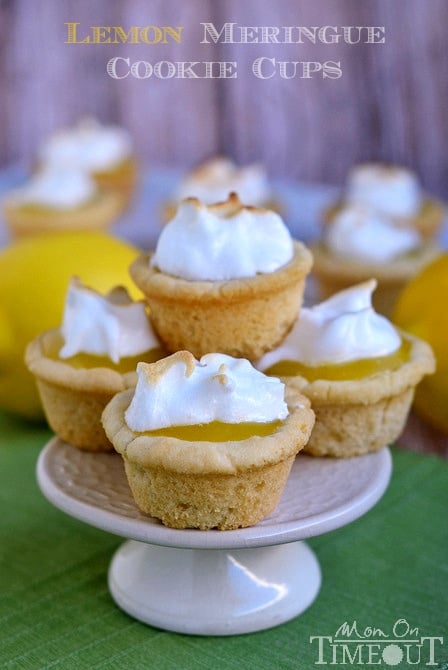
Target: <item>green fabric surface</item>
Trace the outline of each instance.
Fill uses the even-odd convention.
[[[310,636],[333,636],[342,623],[356,621],[361,632],[368,626],[389,631],[397,620],[404,619],[418,631],[418,636],[444,637],[443,644],[435,643],[435,666],[428,666],[429,648],[422,647],[420,663],[409,664],[405,659],[394,668],[448,667],[448,461],[393,449],[394,471],[389,490],[373,510],[346,527],[309,541],[317,555],[323,572],[323,585],[315,603],[301,616],[281,626],[257,633],[231,637],[191,637],[158,630],[137,622],[118,609],[107,591],[107,570],[112,554],[123,540],[72,519],[48,503],[38,489],[34,473],[38,453],[51,435],[49,429],[0,414],[0,667],[15,669],[61,668],[162,669],[304,669],[324,667],[393,667],[389,662],[366,663],[363,657],[342,661],[339,649],[333,665],[331,653],[324,651],[323,663],[319,665],[317,642],[310,643]]]

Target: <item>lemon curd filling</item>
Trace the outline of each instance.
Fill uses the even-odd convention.
[[[78,369],[87,369],[105,367],[116,371],[121,374],[128,372],[135,371],[138,362],[142,361],[148,363],[152,363],[166,356],[166,352],[160,347],[154,348],[131,357],[122,357],[118,363],[114,363],[108,356],[102,356],[83,353],[80,353],[68,358],[60,359],[59,352],[62,346],[62,337],[58,342],[54,342],[45,352],[49,358],[60,361]]]
[[[151,431],[147,431],[143,434],[153,437],[169,437],[192,442],[200,441],[219,442],[240,441],[254,437],[264,437],[275,433],[283,423],[280,419],[272,422],[260,423],[255,422],[229,423],[215,421],[205,424],[172,426]]]
[[[282,377],[295,376],[301,376],[310,381],[321,379],[332,381],[355,380],[384,372],[392,372],[409,360],[411,345],[410,341],[402,340],[401,347],[390,355],[372,358],[366,358],[339,364],[327,364],[312,366],[293,360],[282,360],[265,370],[265,374]]]

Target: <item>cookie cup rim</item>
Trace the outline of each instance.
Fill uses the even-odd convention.
[[[417,385],[425,375],[432,374],[435,370],[436,363],[432,349],[428,343],[406,332],[399,330],[400,336],[411,344],[409,359],[402,364],[399,368],[370,375],[357,380],[330,380],[318,379],[310,382],[304,377],[300,375],[292,376],[280,376],[281,380],[289,387],[295,388],[310,399],[312,405],[353,404],[372,404],[389,397],[398,395],[408,389]]]
[[[168,300],[175,302],[214,302],[218,301],[237,302],[253,298],[257,298],[265,294],[280,291],[294,283],[303,279],[311,270],[313,262],[312,254],[306,245],[299,241],[293,240],[294,255],[290,261],[273,272],[267,273],[260,273],[253,277],[224,280],[207,280],[195,281],[181,278],[165,273],[150,265],[154,252],[140,254],[131,264],[129,270],[131,277],[147,298],[152,299],[156,302]]]
[[[147,433],[136,433],[127,426],[124,415],[133,395],[133,389],[128,389],[115,395],[103,411],[102,421],[106,434],[117,452],[129,461],[144,468],[152,468],[156,467],[180,474],[207,475],[211,474],[232,475],[238,474],[278,463],[294,456],[304,447],[310,436],[315,418],[308,399],[294,389],[288,389],[287,394],[289,415],[272,435],[264,436],[253,436],[244,440],[221,442],[199,441],[193,442],[165,436],[152,436]]]

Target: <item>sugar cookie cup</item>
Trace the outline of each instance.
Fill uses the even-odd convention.
[[[122,456],[129,485],[137,505],[144,512],[159,519],[168,527],[229,530],[252,525],[273,512],[280,498],[296,455],[307,443],[314,421],[314,414],[309,406],[309,401],[293,388],[286,395],[290,414],[272,434],[263,436],[254,435],[246,439],[230,441],[197,441],[131,431],[126,423],[125,413],[135,392],[131,389],[116,395],[105,408],[102,419],[107,436]]]
[[[425,196],[419,210],[416,214],[405,221],[401,225],[415,228],[419,231],[423,238],[429,240],[434,238],[439,231],[446,215],[446,208],[442,202],[430,196]],[[343,202],[336,202],[325,210],[322,215],[323,220],[326,224],[330,224],[343,208],[346,204]]]
[[[241,279],[218,281],[191,281],[171,276],[151,266],[151,254],[144,254],[137,258],[130,268],[131,277],[144,294],[150,307],[153,325],[166,349],[172,352],[188,348],[197,358],[210,351],[218,351],[234,356],[254,360],[279,343],[292,325],[301,307],[306,277],[311,269],[312,261],[311,253],[302,243],[294,241],[294,255],[291,261],[274,272]]]
[[[121,210],[121,205],[119,197],[109,192],[105,193],[101,192],[84,204],[75,207],[62,209],[34,204],[24,204],[20,202],[12,195],[3,200],[3,215],[10,234],[14,239],[38,234],[69,231],[98,230],[105,230],[119,217]]]
[[[430,240],[425,240],[417,249],[397,257],[392,262],[380,264],[363,260],[358,261],[338,256],[329,249],[324,242],[318,242],[310,246],[313,257],[313,274],[316,279],[319,300],[323,300],[340,291],[353,285],[374,277],[378,280],[378,286],[373,296],[373,305],[377,311],[387,316],[391,315],[399,295],[406,284],[427,265],[440,255],[441,249],[436,243]]]
[[[166,355],[152,331],[144,302],[132,300],[124,287],[115,286],[105,296],[84,284],[74,276],[69,283],[61,326],[42,333],[29,343],[25,353],[25,363],[35,378],[45,414],[50,426],[59,437],[81,449],[96,451],[111,451],[112,447],[101,426],[101,412],[114,394],[135,385],[137,379],[136,368],[139,361],[153,362]]]
[[[63,341],[58,329],[53,329],[41,334],[28,345],[25,357],[26,365],[35,378],[46,417],[51,428],[60,438],[81,449],[92,451],[113,451],[113,447],[107,438],[101,423],[101,415],[105,406],[115,394],[135,385],[136,378],[135,371],[123,374],[109,367],[77,368],[62,360],[56,359],[55,354],[61,348]]]
[[[381,372],[356,379],[337,381],[325,379],[310,381],[303,376],[281,376],[282,381],[288,386],[298,390],[309,399],[316,416],[316,422],[310,438],[305,448],[306,452],[315,456],[348,457],[362,455],[376,451],[394,442],[402,432],[412,403],[415,388],[424,376],[435,371],[435,360],[430,346],[423,341],[402,331],[402,339],[409,349],[406,361],[396,369]]]

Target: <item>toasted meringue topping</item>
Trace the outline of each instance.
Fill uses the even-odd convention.
[[[96,194],[96,187],[94,181],[82,171],[73,169],[62,169],[58,170],[48,167],[34,174],[29,181],[22,187],[14,191],[13,196],[14,200],[20,204],[39,205],[61,210],[81,206],[90,201]]]
[[[340,210],[328,226],[325,232],[325,244],[335,254],[341,257],[356,260],[384,264],[418,247],[422,241],[421,236],[415,228],[394,225],[391,219],[370,207],[363,205],[348,205]]]
[[[217,157],[204,163],[188,174],[179,186],[176,195],[177,201],[194,196],[206,204],[213,204],[227,199],[231,192],[236,192],[245,205],[264,205],[272,196],[271,190],[266,173],[261,165],[255,164],[239,167],[226,157]]]
[[[151,327],[143,301],[133,302],[125,287],[116,287],[105,296],[86,286],[77,278],[72,278],[68,287],[61,332],[65,342],[59,353],[60,358],[66,359],[79,353],[107,356],[116,364],[122,358],[136,355],[161,346]]]
[[[113,168],[132,154],[132,141],[127,131],[119,126],[109,125],[102,125],[93,118],[84,118],[77,125],[57,132],[41,147],[40,158],[43,164],[59,167],[64,166],[73,167],[91,172],[106,171]]]
[[[310,308],[302,308],[300,315],[293,328],[279,347],[263,356],[257,363],[257,368],[264,370],[281,361],[298,361],[310,366],[325,364],[337,364],[362,359],[385,356],[397,351],[401,345],[401,338],[394,326],[384,317],[376,313],[372,306],[372,294],[377,285],[376,280],[372,279],[337,293],[327,300]]]
[[[196,281],[205,280],[225,280],[252,277],[259,273],[271,273],[290,261],[293,256],[293,243],[290,233],[280,216],[273,211],[243,205],[236,194],[232,194],[226,202],[208,206],[193,198],[188,198],[180,203],[176,215],[162,230],[152,261],[153,266],[168,274],[185,279]]]
[[[289,413],[284,398],[284,384],[274,377],[268,377],[254,368],[247,359],[237,359],[227,355],[215,353],[207,354],[197,361],[190,352],[181,351],[152,364],[138,363],[137,368],[138,379],[133,398],[125,414],[125,419],[129,428],[137,432],[156,430],[170,426],[206,424],[215,421],[230,423],[255,422],[268,422],[285,419]]]
[[[348,177],[345,201],[350,204],[359,204],[368,206],[377,210],[385,215],[402,218],[408,218],[416,215],[421,207],[422,195],[419,182],[415,174],[408,169],[398,166],[370,163],[354,167]]]

